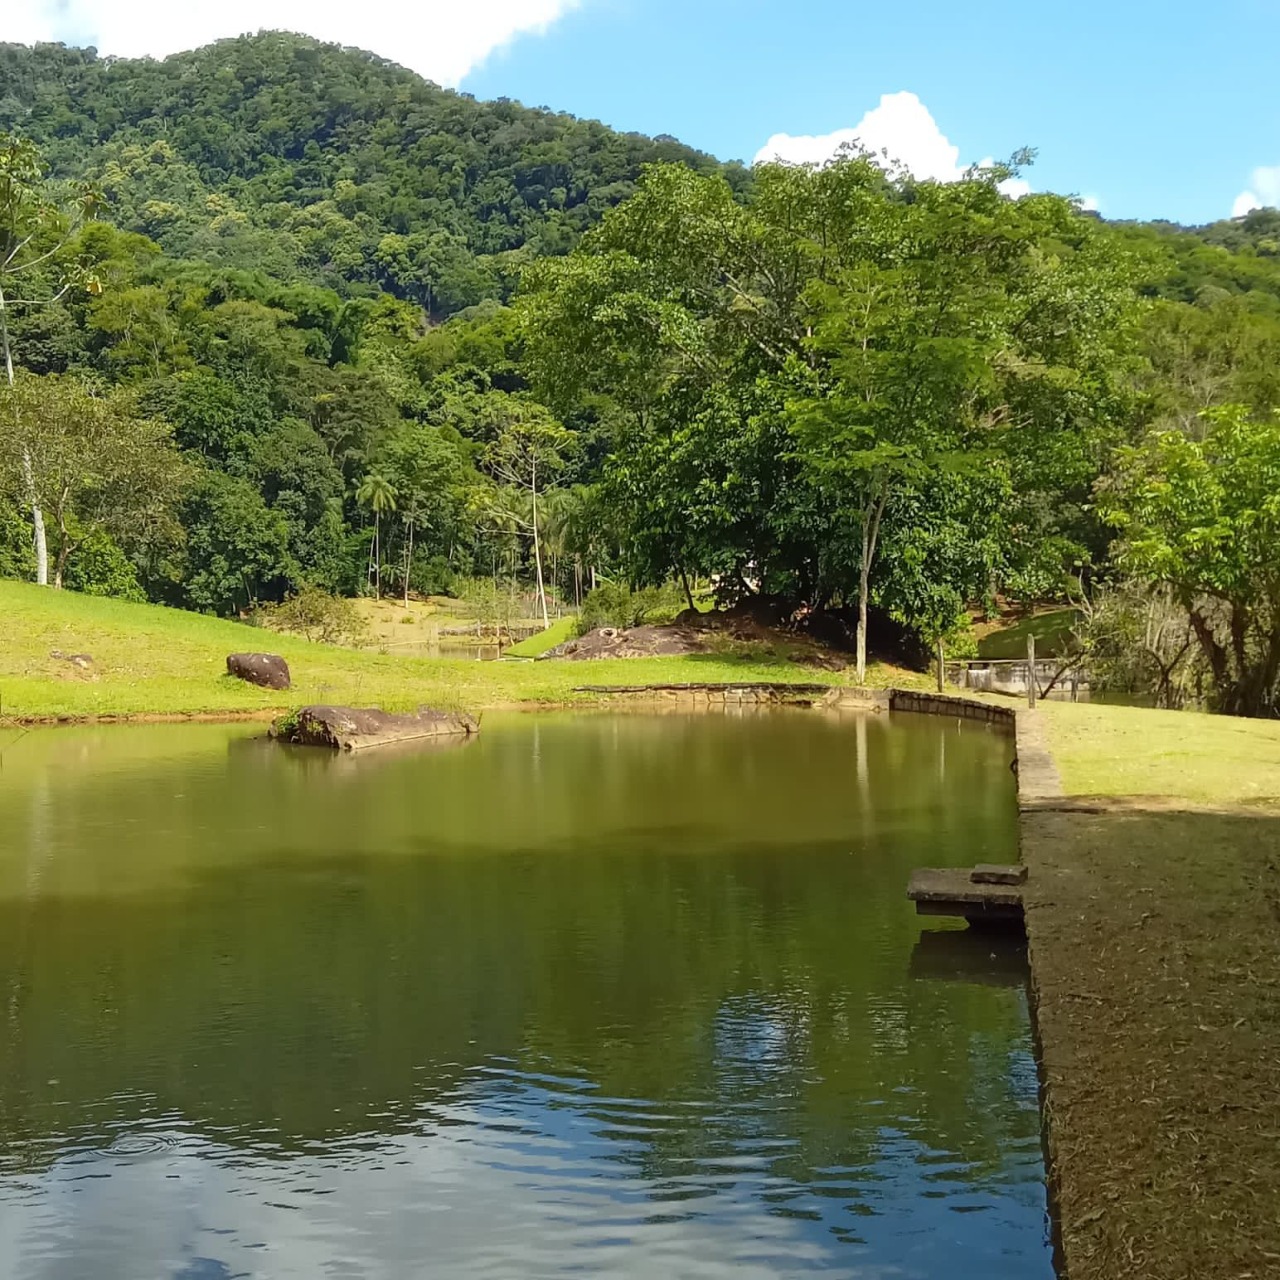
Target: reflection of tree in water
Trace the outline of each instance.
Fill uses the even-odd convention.
[[[569,759],[553,725],[422,764],[399,758],[320,790],[307,788],[311,772],[242,750],[224,768],[141,769],[112,777],[113,804],[152,816],[148,849],[94,849],[117,864],[129,892],[79,892],[70,880],[41,895],[0,896],[0,970],[17,977],[0,1060],[1,1170],[40,1169],[67,1145],[106,1146],[121,1126],[164,1115],[218,1142],[286,1156],[511,1110],[521,1124],[551,1128],[579,1116],[598,1151],[647,1179],[652,1198],[669,1206],[723,1192],[760,1196],[780,1212],[836,1218],[873,1207],[886,1151],[900,1140],[952,1155],[946,1176],[974,1182],[998,1178],[1010,1143],[1035,1137],[1034,1080],[1011,1078],[1011,1055],[1025,1051],[1025,1016],[1018,991],[915,981],[906,972],[918,925],[901,901],[905,870],[936,835],[939,801],[924,797],[931,819],[913,826],[923,767],[936,791],[937,729],[898,736],[871,725],[867,774],[880,808],[862,812],[840,749],[851,740],[824,721],[782,718],[766,734],[726,724],[709,733],[670,718],[624,730],[595,721]],[[969,757],[948,743],[949,792],[970,823],[1007,779],[1004,748],[978,738]],[[63,796],[63,833],[86,839],[107,789],[92,784],[84,812]],[[784,822],[766,811],[780,792],[799,806]],[[222,850],[216,835],[229,825],[236,849]]]

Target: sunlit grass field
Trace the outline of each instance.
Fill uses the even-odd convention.
[[[753,681],[840,683],[842,676],[801,666],[763,649],[713,655],[592,661],[480,662],[462,659],[405,657],[322,645],[230,621],[168,608],[91,597],[0,580],[0,719],[25,720],[267,713],[307,703],[326,702],[404,709],[424,704],[446,709],[482,710],[489,707],[587,702],[592,696],[573,692],[578,685]],[[294,688],[285,693],[262,690],[225,675],[225,657],[231,652],[262,650],[279,653],[290,663]],[[50,653],[91,654],[93,667],[84,671]],[[880,684],[894,683],[904,673],[887,667],[869,673]]]

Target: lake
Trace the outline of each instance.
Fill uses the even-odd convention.
[[[231,1277],[781,1277],[822,1273],[878,1280],[1050,1280],[1037,1082],[1020,955],[962,931],[924,935],[903,894],[914,865],[1007,861],[1016,855],[1016,812],[1008,738],[987,727],[913,716],[783,710],[731,713],[490,715],[467,747],[341,757],[272,745],[257,726],[82,727],[0,734],[0,1274],[30,1280],[224,1280]]]

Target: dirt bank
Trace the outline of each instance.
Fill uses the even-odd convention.
[[[814,668],[835,671],[846,669],[850,659],[848,651],[796,629],[762,611],[745,606],[731,611],[702,614],[686,610],[674,623],[623,628],[603,627],[548,650],[544,656],[580,661],[609,657],[622,658],[721,655],[745,648]]]

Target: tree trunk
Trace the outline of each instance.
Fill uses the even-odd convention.
[[[32,519],[36,560],[36,580],[38,585],[48,586],[48,558],[47,535],[42,509],[38,500],[29,448],[24,445],[22,460],[23,482]],[[15,376],[7,324],[7,307],[4,293],[0,288],[0,345],[2,345],[6,376],[9,388],[14,388]]]
[[[857,635],[856,642],[856,667],[857,679],[860,684],[865,680],[867,654],[867,640],[870,573],[876,550],[879,528],[887,498],[883,492],[867,509],[863,521],[861,558],[859,574]]]
[[[864,536],[864,552],[860,572],[857,631],[856,638],[856,674],[859,685],[864,682],[866,672],[868,609],[869,565],[865,552],[865,534]]]
[[[545,591],[538,522],[536,460],[531,471],[532,525],[538,592],[544,628],[548,629],[550,624]]]
[[[380,515],[375,509],[374,561],[375,581],[375,600],[380,602],[380,573],[381,563],[380,540]]]
[[[408,528],[408,534],[404,578],[404,605],[407,610],[409,603],[410,579],[413,550],[413,523],[411,519],[407,522]]]
[[[74,547],[67,535],[66,530],[59,519],[59,544],[56,559],[53,585],[55,589],[63,589],[66,566]]]
[[[29,509],[32,517],[36,560],[36,581],[38,585],[45,586],[49,585],[49,563],[46,528],[42,509],[37,499],[30,453],[24,445],[22,463],[23,479],[26,490]]]
[[[685,593],[689,611],[695,611],[696,607],[694,603],[694,599],[687,575],[682,565],[679,570],[682,585]]]

